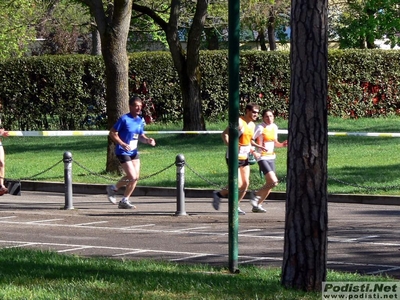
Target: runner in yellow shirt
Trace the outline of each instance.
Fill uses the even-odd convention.
[[[259,112],[259,105],[252,103],[246,105],[244,116],[239,118],[239,149],[238,153],[239,167],[238,181],[239,195],[239,203],[244,198],[250,183],[250,167],[248,157],[250,153],[253,153],[253,146],[257,146],[253,140],[255,125],[254,121],[257,120]],[[223,190],[213,192],[213,205],[214,209],[218,210],[221,201],[220,197],[227,197],[229,192],[227,188],[221,189]],[[222,139],[227,146],[229,142],[229,126],[222,132]],[[239,207],[238,207],[238,213],[244,216],[245,212]],[[225,158],[228,165],[228,157]]]
[[[263,201],[268,197],[273,187],[278,186],[278,180],[275,171],[275,163],[276,155],[274,151],[274,147],[287,147],[287,140],[283,141],[282,143],[278,141],[278,128],[274,121],[274,116],[272,111],[268,110],[264,110],[262,114],[263,123],[262,123],[256,127],[253,138],[256,140],[257,144],[264,146],[265,149],[261,151],[261,156],[256,157],[260,170],[264,175],[266,182],[264,186],[253,195],[250,201],[253,207],[251,212],[267,212],[262,206]]]

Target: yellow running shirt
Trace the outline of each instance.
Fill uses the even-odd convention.
[[[251,141],[253,137],[255,126],[254,122],[250,121],[248,124],[243,118],[244,117],[240,117],[239,120],[239,150],[238,154],[239,160],[245,160],[247,159],[251,149]]]

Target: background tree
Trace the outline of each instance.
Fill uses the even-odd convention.
[[[129,63],[127,53],[127,41],[131,19],[132,5],[132,0],[116,0],[108,2],[105,8],[102,0],[78,0],[90,7],[90,11],[95,20],[101,39],[102,56],[105,64],[106,84],[106,104],[107,110],[108,128],[110,128],[121,115],[128,112],[129,87],[128,78]],[[110,172],[115,171],[121,171],[114,154],[114,146],[109,138],[107,153],[107,157],[106,170]]]
[[[334,2],[333,9],[340,12],[338,20],[334,29],[338,36],[341,48],[366,48],[371,49],[376,47],[374,43],[377,39],[382,39],[387,38],[389,43],[392,48],[397,45],[400,46],[400,4],[399,0],[348,0],[345,4],[338,2]],[[343,7],[346,9],[339,9]]]
[[[281,42],[286,42],[286,35],[284,33],[289,24],[289,20],[290,0],[274,0],[266,1],[252,0],[242,1],[242,24],[247,28],[258,33],[256,39],[260,44],[261,50],[265,51],[269,49],[269,50],[273,51],[277,49],[276,42],[276,36],[279,36]],[[269,47],[266,46],[267,40]]]
[[[327,242],[327,148],[328,142],[327,128],[328,58],[327,35],[327,0],[293,0],[291,15],[291,48],[290,52],[291,74],[291,90],[289,108],[288,156],[287,187],[284,251],[281,282],[285,286],[310,291],[321,291],[322,283],[326,278]]]
[[[194,3],[192,2],[185,3],[189,6],[183,7],[179,0],[172,0],[170,4],[168,21],[164,20],[164,8],[158,10],[148,6],[142,5],[137,2],[133,3],[133,8],[136,12],[144,14],[151,18],[165,33],[170,52],[171,52],[173,62],[178,74],[181,89],[183,114],[183,130],[205,130],[205,123],[202,111],[202,103],[200,91],[201,84],[200,61],[200,49],[205,20],[207,15],[208,0],[199,0]],[[179,19],[184,8],[193,13],[190,28],[188,32],[187,45],[186,52],[183,48],[180,37]]]
[[[87,8],[82,9],[82,4],[75,1],[67,0],[37,0],[37,3],[41,5],[42,11],[40,12],[41,18],[36,27],[37,37],[42,41],[39,47],[36,47],[32,54],[34,55],[55,54],[69,54],[73,53],[88,54],[91,52],[92,44],[91,37],[90,14]]]
[[[35,13],[36,3],[30,0],[1,0],[0,5],[0,59],[4,59],[14,57],[19,57],[25,55],[29,52],[29,47],[35,40],[36,36],[35,29],[33,25],[37,23],[37,16]]]

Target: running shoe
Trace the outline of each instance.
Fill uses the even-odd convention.
[[[253,191],[251,194],[251,197],[250,202],[253,208],[258,206],[258,201],[259,203],[260,198],[258,195],[257,197]]]
[[[259,206],[253,207],[252,212],[257,213],[266,213],[266,211],[261,205],[257,205]]]
[[[221,201],[219,196],[218,195],[218,191],[214,191],[213,194],[213,200],[212,204],[214,209],[217,210],[219,210],[220,203]]]
[[[137,208],[128,201],[120,201],[118,205],[118,208],[121,209],[134,209]]]
[[[116,192],[114,188],[116,187],[112,185],[108,185],[106,189],[109,202],[111,202],[113,204],[117,204],[116,198],[115,196]]]
[[[244,215],[247,213],[244,211],[239,207],[238,208],[238,214],[240,215]]]

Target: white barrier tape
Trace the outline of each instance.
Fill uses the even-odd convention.
[[[400,133],[373,133],[367,132],[328,132],[328,135],[331,136],[359,136],[378,137],[400,137]],[[278,133],[281,134],[288,134],[288,130],[278,130]]]
[[[89,131],[9,131],[9,136],[28,136],[32,137],[49,136],[104,136],[108,135],[109,131],[91,131],[87,130]]]
[[[378,137],[400,137],[400,133],[377,133],[359,132],[328,132],[328,135],[339,136],[359,136]]]
[[[109,132],[105,130],[93,131],[87,130],[89,131],[9,131],[9,136],[28,136],[32,137],[47,136],[107,136]],[[400,133],[379,133],[357,132],[328,132],[328,135],[333,136],[357,136],[380,137],[400,137]],[[146,134],[203,134],[221,134],[223,131],[145,131]],[[288,130],[278,130],[278,134],[288,134]]]

